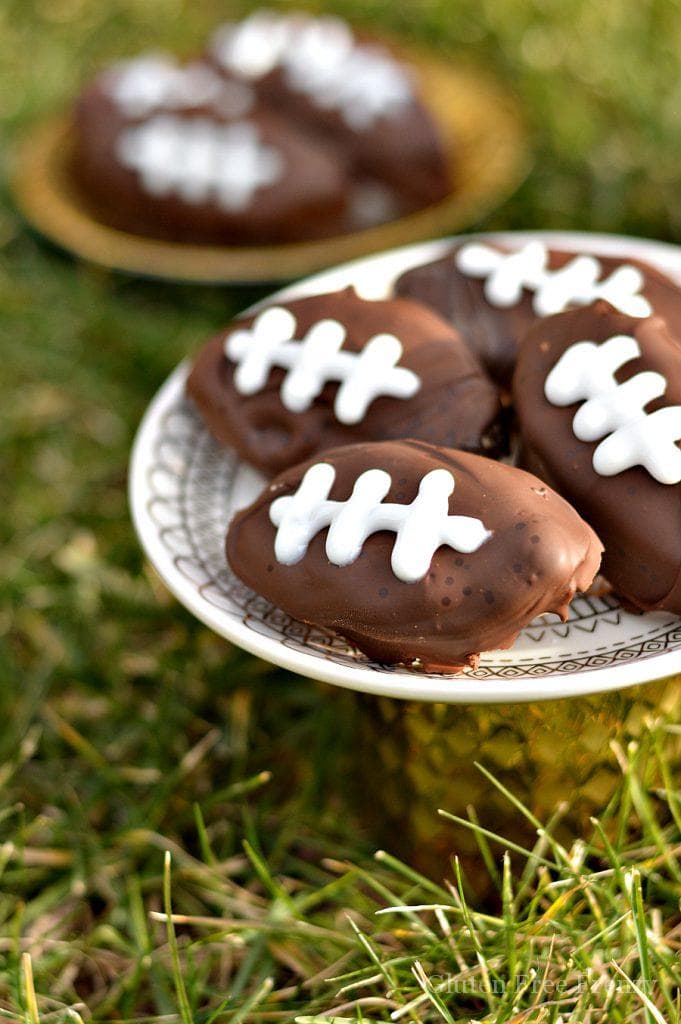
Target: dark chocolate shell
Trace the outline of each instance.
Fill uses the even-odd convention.
[[[522,463],[558,490],[597,531],[605,546],[603,572],[618,594],[634,607],[643,610],[663,609],[681,613],[681,483],[660,483],[644,465],[637,464],[608,476],[594,469],[594,456],[602,440],[585,441],[576,436],[573,421],[584,402],[556,406],[546,398],[546,380],[561,358],[574,345],[589,341],[597,345],[621,337],[634,339],[641,356],[625,360],[614,379],[621,384],[642,373],[658,373],[664,378],[663,393],[643,407],[646,413],[681,406],[681,336],[675,326],[656,316],[642,320],[622,315],[605,302],[591,307],[554,316],[536,324],[522,343],[514,381],[515,402],[522,435]],[[673,434],[668,432],[664,443],[673,444]],[[663,449],[656,445],[656,461]],[[586,375],[593,376],[589,366],[585,364]]]
[[[352,445],[335,449],[284,472],[272,482],[251,506],[238,514],[228,529],[226,548],[230,567],[247,585],[296,619],[339,632],[376,662],[414,665],[434,671],[454,671],[476,662],[479,652],[511,646],[519,631],[536,616],[552,610],[564,617],[574,593],[588,589],[597,571],[602,547],[595,533],[564,500],[535,477],[519,469],[481,457],[412,441]],[[434,521],[419,520],[421,532],[406,545],[407,568],[424,553],[423,577],[407,583],[393,567],[398,535],[393,528],[370,532],[349,564],[332,564],[347,561],[348,551],[335,541],[328,552],[329,529],[322,527],[297,549],[299,522],[294,524],[294,563],[290,551],[291,534],[280,536],[283,508],[276,500],[296,493],[308,470],[321,465],[332,481],[327,497],[345,508],[361,474],[378,469],[391,478],[383,501],[398,506],[397,516],[407,520],[424,478],[434,471],[453,477],[454,489],[439,511],[426,507]],[[460,540],[435,546],[446,515],[468,517]]]

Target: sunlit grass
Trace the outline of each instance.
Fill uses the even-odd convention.
[[[664,777],[669,728],[657,721],[620,753],[622,774],[616,797],[587,834],[567,837],[557,815],[552,826],[538,824],[535,846],[510,856],[506,838],[486,830],[495,869],[485,902],[472,900],[455,852],[456,832],[452,831],[452,865],[443,880],[425,877],[387,852],[340,857],[348,837],[313,836],[299,801],[288,803],[287,812],[296,814],[294,834],[266,808],[223,802],[222,818],[240,818],[245,839],[226,842],[219,818],[206,825],[198,808],[181,810],[173,829],[117,828],[113,821],[90,829],[86,852],[55,809],[29,816],[19,807],[9,808],[2,825],[4,844],[0,989],[6,1017],[29,1021],[85,1018],[196,1021],[296,1020],[308,1024],[329,1020],[402,1021],[665,1022],[681,1021],[679,945],[681,936],[678,792],[640,789],[632,811],[631,780],[641,775],[641,760],[654,758],[658,777]],[[110,783],[101,766],[93,770],[104,788]],[[479,834],[480,826],[471,819],[465,826]],[[533,821],[532,813],[520,804],[519,813]],[[259,844],[267,831],[267,853]]]

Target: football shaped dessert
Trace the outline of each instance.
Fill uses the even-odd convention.
[[[355,34],[346,22],[337,17],[260,10],[238,23],[228,23],[216,31],[209,45],[209,57],[227,77],[250,83],[266,106],[276,110],[313,134],[325,138],[350,160],[354,175],[385,182],[422,205],[440,200],[451,188],[450,173],[438,130],[419,97],[414,73],[379,40]]]
[[[116,228],[156,238],[203,243],[275,241],[311,237],[338,220],[346,206],[348,182],[344,164],[327,147],[276,116],[259,108],[254,91],[244,82],[229,81],[200,61],[183,66],[159,54],[121,63],[103,73],[80,97],[75,107],[75,147],[74,174],[95,206],[98,217]]]
[[[396,282],[395,293],[424,302],[453,324],[498,381],[509,383],[515,365],[519,341],[530,327],[542,318],[604,299],[620,312],[631,317],[644,318],[654,312],[667,317],[681,315],[681,293],[676,285],[657,270],[637,260],[551,250],[542,240],[533,240],[515,252],[471,239],[441,259],[408,270]]]
[[[271,306],[235,323],[208,342],[196,357],[186,388],[211,433],[221,443],[233,447],[245,460],[271,475],[327,448],[358,441],[410,438],[479,452],[496,453],[502,441],[498,390],[453,327],[422,305],[405,299],[366,301],[350,289],[292,300]]]
[[[660,316],[639,319],[619,312],[604,301],[594,306],[548,318],[534,325],[521,345],[514,381],[514,396],[522,437],[524,464],[562,494],[596,530],[606,546],[602,571],[619,595],[637,610],[663,609],[681,614],[681,352],[679,325]]]
[[[589,587],[598,569],[602,547],[595,533],[566,501],[529,473],[479,456],[410,440],[349,445],[326,452],[280,474],[250,507],[237,514],[227,531],[226,552],[232,570],[244,583],[295,618],[340,633],[375,662],[449,672],[476,664],[480,651],[510,647],[520,630],[536,616],[551,611],[566,619],[571,598]]]

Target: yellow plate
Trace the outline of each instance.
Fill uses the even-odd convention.
[[[529,166],[526,136],[516,104],[504,87],[477,69],[434,58],[404,47],[400,51],[417,73],[422,96],[445,138],[457,187],[446,199],[402,218],[364,230],[320,240],[268,246],[212,246],[158,241],[113,229],[95,219],[68,172],[73,133],[66,115],[36,127],[19,151],[12,184],[18,206],[30,223],[49,239],[83,259],[118,270],[166,279],[212,283],[272,281],[299,277],[337,263],[466,227],[494,207],[520,183]]]

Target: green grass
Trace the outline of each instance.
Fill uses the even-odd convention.
[[[476,901],[452,864],[447,880],[422,878],[388,854],[372,859],[376,838],[360,817],[346,780],[355,757],[352,698],[287,674],[234,650],[205,630],[168,597],[143,562],[129,522],[125,491],[127,457],[136,426],[151,395],[180,357],[257,296],[255,291],[176,287],[127,279],[75,264],[25,230],[5,193],[0,210],[0,317],[2,352],[0,419],[0,716],[0,1014],[26,1022],[91,1020],[248,1021],[328,1019],[430,1021],[679,1021],[681,808],[670,777],[661,792],[642,768],[645,758],[665,762],[674,733],[657,724],[636,747],[621,752],[622,786],[603,823],[560,844],[544,834],[536,851],[504,861],[505,843],[479,837],[499,897]],[[444,53],[474,56],[505,74],[523,99],[535,134],[537,162],[529,181],[486,226],[604,228],[678,240],[681,229],[678,176],[681,117],[681,12],[674,2],[558,0],[414,0],[410,3],[346,0],[334,9],[435,45]],[[182,4],[179,0],[6,0],[0,7],[0,116],[3,120],[3,163],[24,126],[68,100],[85,74],[107,58],[148,46],[191,46],[227,11],[223,3]],[[462,834],[452,822],[452,856]]]

